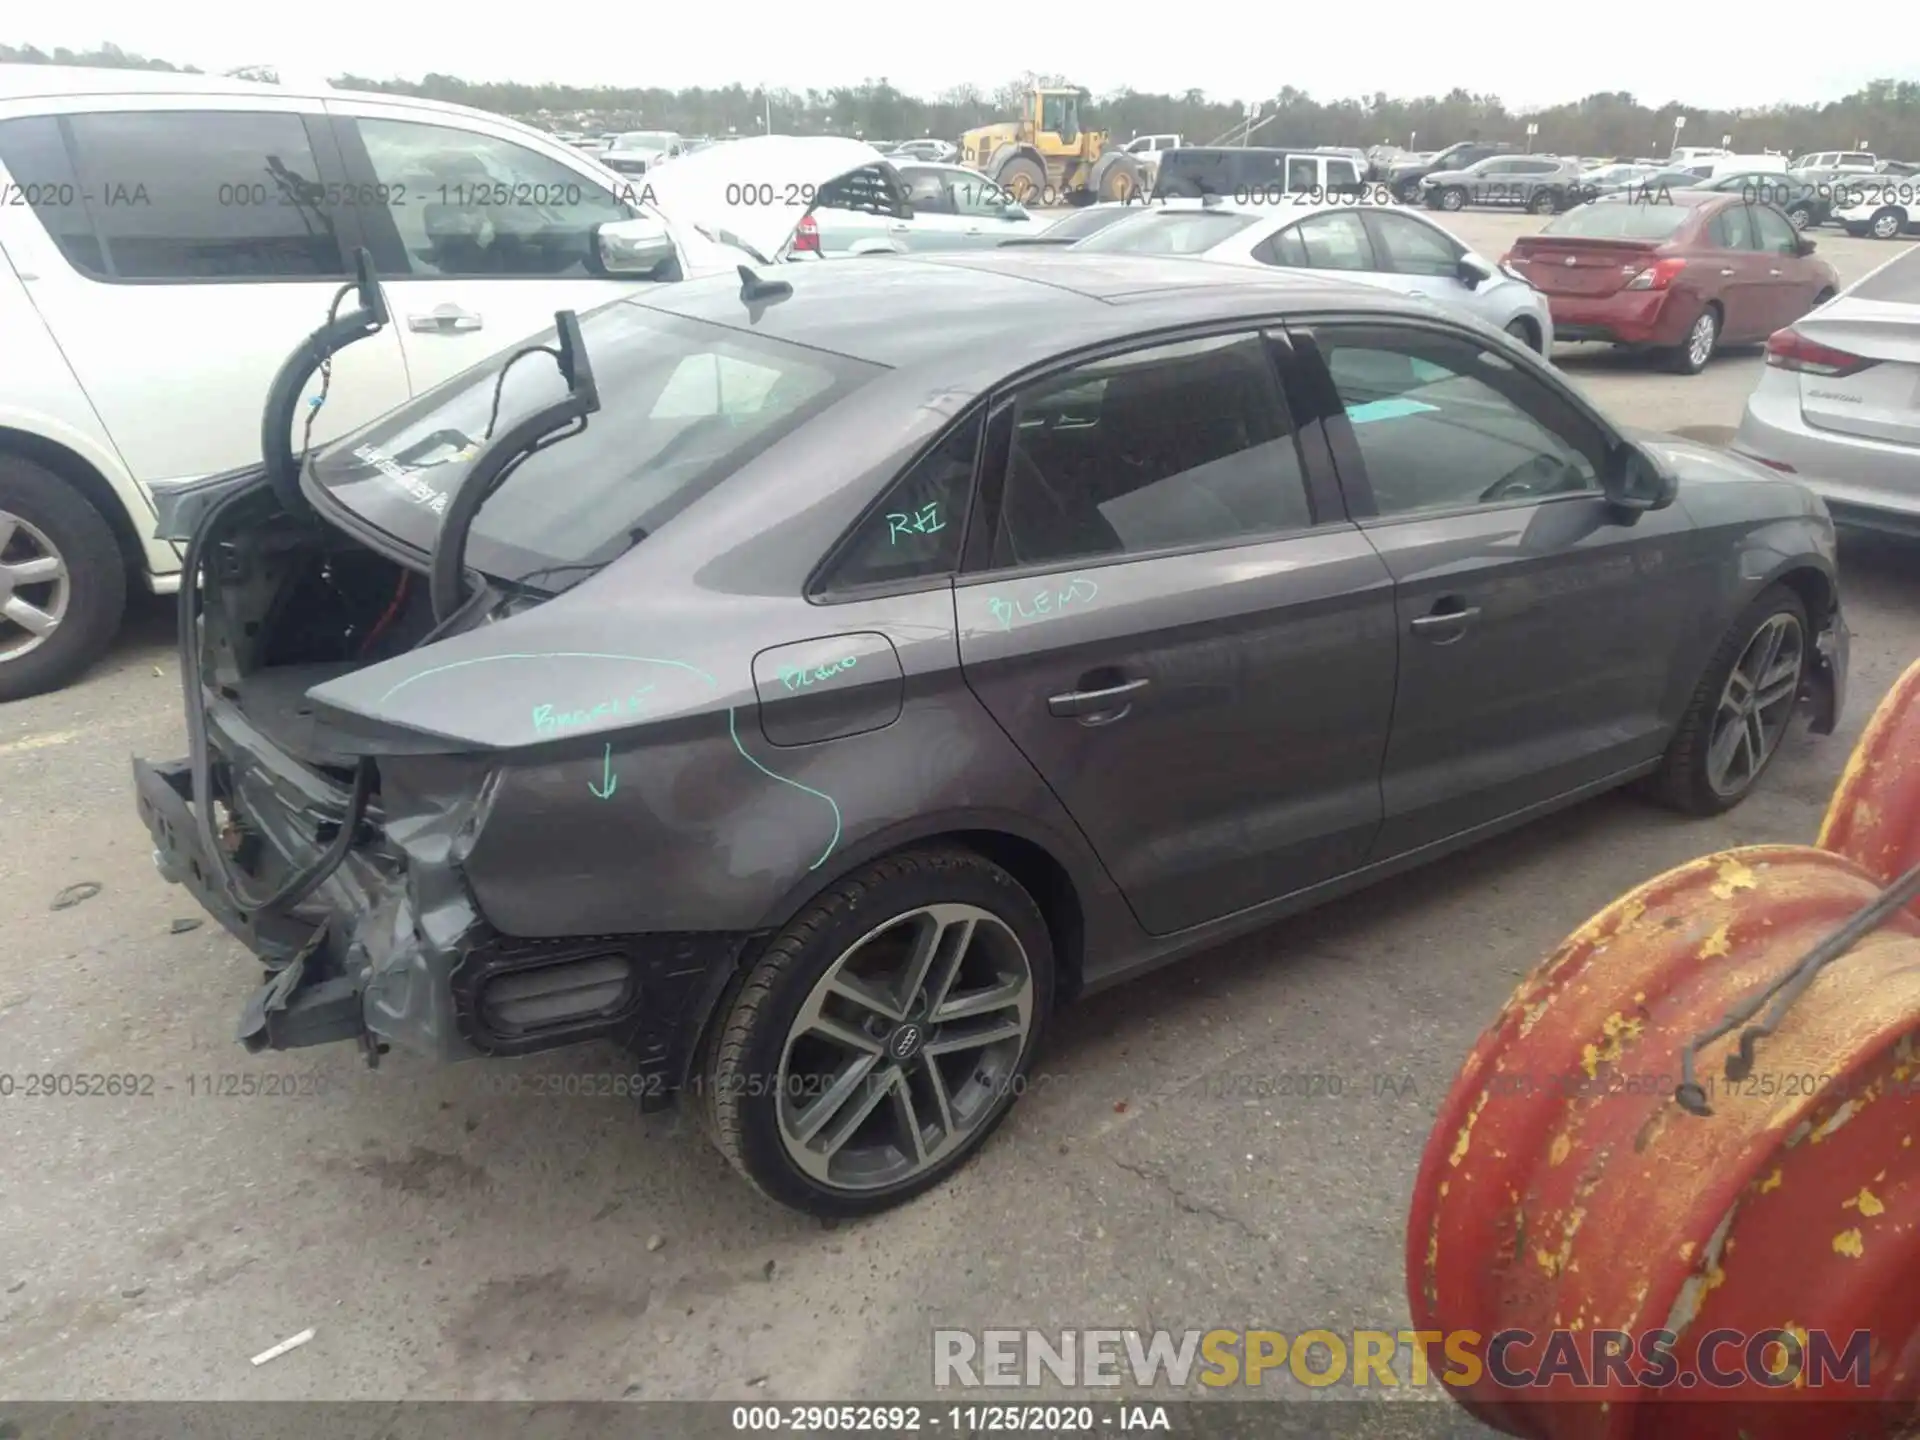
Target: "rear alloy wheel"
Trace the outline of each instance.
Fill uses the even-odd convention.
[[[1797,231],[1804,231],[1812,227],[1815,223],[1815,218],[1812,209],[1805,205],[1796,205],[1786,212],[1787,218]]]
[[[61,478],[29,461],[0,454],[0,702],[60,689],[106,651],[125,611],[125,565],[109,525],[92,505]]]
[[[1686,340],[1671,353],[1670,368],[1678,374],[1696,375],[1702,372],[1716,349],[1720,326],[1719,312],[1709,304],[1690,327]]]
[[[1868,229],[1874,238],[1884,240],[1897,239],[1905,228],[1907,218],[1904,212],[1895,207],[1887,207],[1875,213],[1869,222]]]
[[[1451,212],[1461,211],[1466,204],[1467,196],[1465,189],[1457,186],[1451,186],[1441,191],[1438,197],[1438,204],[1441,209]]]
[[[1670,746],[1661,771],[1651,778],[1655,793],[1673,807],[1702,816],[1724,813],[1747,796],[1775,755],[1794,715],[1809,658],[1809,627],[1805,606],[1792,588],[1777,584],[1762,594],[1730,630],[1706,670]]]
[[[816,1216],[844,1217],[883,1211],[941,1182],[974,1153],[1025,1089],[1026,1073],[1050,1012],[1054,967],[1049,933],[1033,899],[1007,872],[971,851],[913,851],[876,862],[828,891],[769,944],[738,991],[698,1082],[706,1089],[710,1131],[727,1159],[769,1197]]]

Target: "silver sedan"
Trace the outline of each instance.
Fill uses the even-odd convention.
[[[1433,301],[1497,327],[1543,355],[1551,355],[1554,331],[1546,299],[1522,277],[1480,256],[1438,223],[1415,211],[1347,203],[1302,201],[1277,207],[1241,205],[1215,201],[1169,201],[1149,205],[1070,247],[1075,251],[1177,255],[1235,264],[1321,270]]]

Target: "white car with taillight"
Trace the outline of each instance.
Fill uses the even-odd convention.
[[[1920,246],[1906,250],[1821,307],[1769,338],[1762,377],[1749,399],[1730,449],[1803,483],[1822,496],[1837,523],[1920,538]]]

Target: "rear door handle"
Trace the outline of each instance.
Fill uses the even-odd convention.
[[[1148,687],[1151,681],[1144,677],[1113,686],[1095,690],[1070,692],[1050,697],[1048,701],[1049,712],[1056,717],[1066,718],[1090,716],[1112,711],[1124,712],[1130,706],[1130,698]]]
[[[409,329],[421,333],[464,333],[476,331],[484,327],[481,315],[450,304],[443,304],[430,312],[411,314],[407,317]]]
[[[1723,277],[1732,277],[1737,274],[1737,270],[1733,268],[1722,268],[1719,273]]]

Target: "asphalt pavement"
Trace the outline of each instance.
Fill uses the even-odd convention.
[[[1029,1094],[977,1160],[948,1185],[885,1217],[829,1229],[755,1197],[689,1122],[635,1113],[630,1100],[533,1093],[537,1077],[610,1069],[599,1050],[433,1071],[396,1054],[371,1073],[348,1046],[250,1057],[233,1040],[237,1012],[260,974],[188,896],[158,879],[130,795],[128,756],[173,756],[185,749],[170,602],[140,601],[112,658],[76,687],[0,710],[0,1073],[126,1074],[146,1095],[0,1099],[0,1398],[874,1399],[928,1394],[934,1327],[1399,1328],[1407,1324],[1401,1247],[1409,1187],[1432,1115],[1460,1059],[1524,972],[1600,905],[1661,869],[1721,846],[1812,839],[1826,798],[1872,705],[1920,648],[1920,570],[1914,547],[1849,539],[1842,559],[1853,646],[1852,694],[1841,733],[1822,740],[1797,727],[1757,795],[1729,816],[1702,823],[1610,796],[1088,1002],[1064,1015]],[[1567,347],[1563,367],[1620,421],[1724,439],[1759,371],[1757,351],[1720,358],[1699,378],[1670,377],[1604,351]],[[1893,246],[1822,231],[1816,238],[1847,280],[1892,254]],[[1532,221],[1470,214],[1450,223],[1492,259]],[[257,1368],[248,1358],[311,1326],[313,1341]]]

